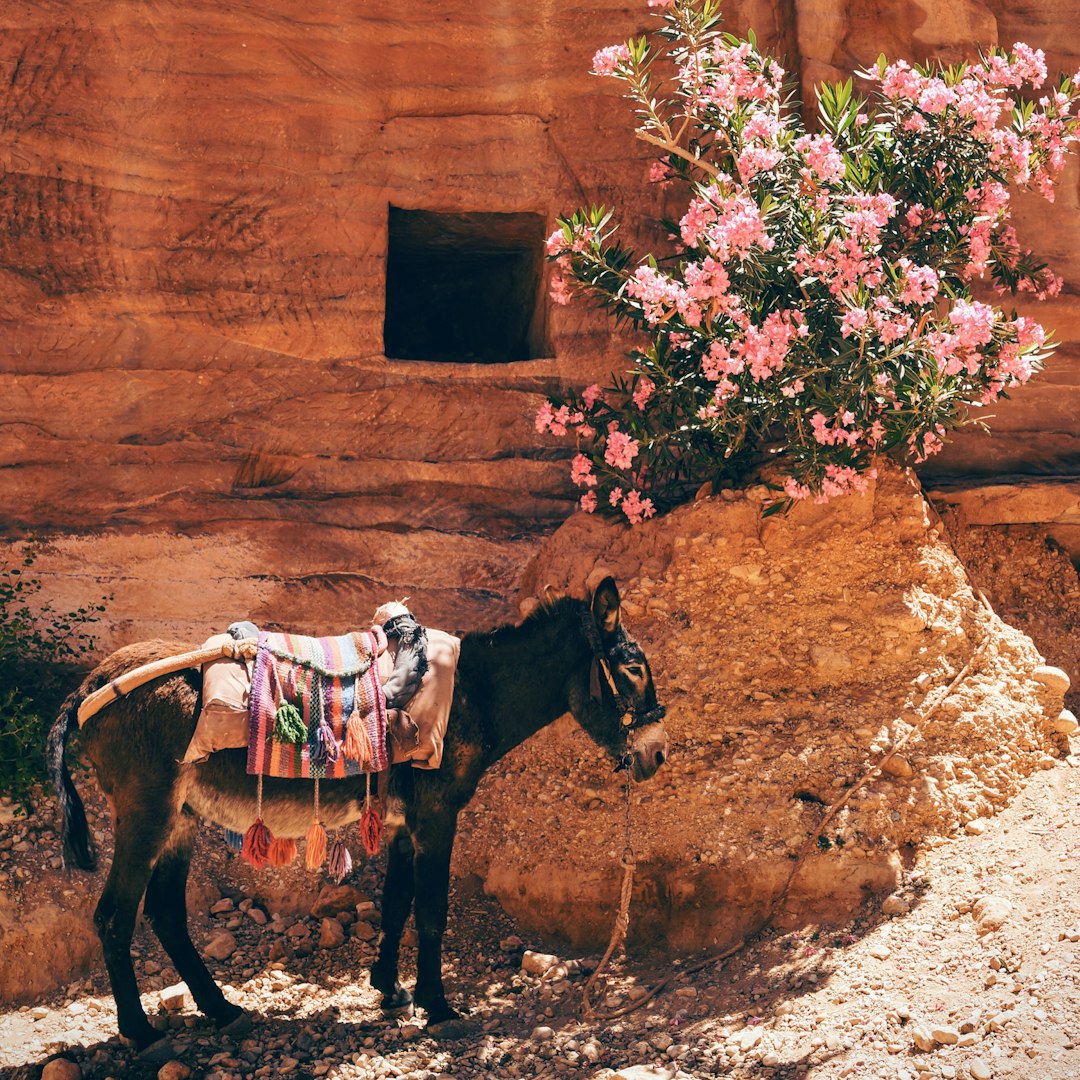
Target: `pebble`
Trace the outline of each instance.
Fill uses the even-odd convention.
[[[228,959],[236,950],[238,946],[236,939],[230,931],[218,931],[203,948],[204,955],[222,961]]]
[[[542,1042],[546,1042],[554,1038],[555,1032],[550,1026],[538,1026],[533,1029],[530,1037],[533,1041]]]
[[[337,948],[345,942],[345,929],[338,919],[323,918],[320,925],[319,944],[320,948],[327,949]]]
[[[41,1073],[41,1080],[82,1080],[82,1070],[78,1063],[66,1058],[56,1058],[46,1063]]]
[[[1069,735],[1075,734],[1080,728],[1080,722],[1074,714],[1068,709],[1063,709],[1053,724],[1054,731],[1062,734]]]
[[[969,1071],[973,1080],[991,1080],[994,1075],[994,1071],[990,1064],[981,1058],[976,1058],[969,1064]]]
[[[880,960],[887,960],[891,955],[891,950],[887,945],[881,942],[872,942],[868,949],[869,955]]]
[[[949,1045],[957,1043],[960,1037],[960,1033],[956,1028],[946,1025],[938,1025],[930,1028],[930,1033],[935,1042],[944,1045]]]
[[[160,1068],[157,1074],[158,1080],[187,1080],[192,1074],[192,1069],[180,1061],[174,1060],[166,1063]]]
[[[559,958],[555,955],[527,950],[523,953],[521,964],[521,971],[536,976],[542,976],[559,963]]]
[[[1060,668],[1048,665],[1039,665],[1032,673],[1032,677],[1052,692],[1063,694],[1067,693],[1070,688],[1071,682],[1066,672]]]
[[[610,1076],[610,1080],[671,1080],[675,1075],[675,1070],[657,1066],[643,1065],[639,1064],[626,1067],[619,1070]]]
[[[368,899],[360,890],[353,886],[344,884],[336,886],[324,886],[311,909],[310,915],[315,918],[323,918],[333,916],[343,911],[355,910],[358,904],[364,902]]]
[[[981,933],[987,932],[999,929],[1008,921],[1012,911],[1012,905],[1010,901],[1002,897],[990,895],[979,898],[972,906],[972,915]]]
[[[917,1048],[924,1051],[928,1051],[933,1049],[935,1045],[934,1039],[931,1031],[929,1027],[923,1024],[916,1024],[911,1030],[911,1036],[914,1043]]]
[[[911,909],[908,901],[902,897],[894,894],[889,896],[883,901],[881,910],[883,914],[891,916],[896,916],[908,914]]]
[[[188,986],[183,981],[163,989],[159,993],[159,999],[164,1009],[168,1012],[179,1012],[192,1005]]]

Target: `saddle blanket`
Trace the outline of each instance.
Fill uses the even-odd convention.
[[[388,749],[392,763],[410,762],[413,767],[428,770],[438,769],[441,764],[444,738],[452,702],[461,639],[444,631],[426,628],[428,668],[419,689],[407,705],[407,710],[389,710],[392,719]],[[224,749],[249,748],[250,720],[249,710],[255,661],[243,662],[224,658],[206,665],[203,670],[203,705],[192,740],[183,759],[184,764],[205,761],[210,753]],[[377,667],[380,681],[385,682],[393,670],[398,641],[391,638],[387,649],[378,656]],[[233,640],[227,633],[209,638],[203,647],[213,647]],[[353,775],[358,771],[349,764],[341,775]],[[301,772],[288,775],[338,775],[334,773],[316,774]],[[396,738],[397,733],[406,729],[409,737]]]
[[[385,650],[386,639],[381,630],[374,629],[338,637],[313,638],[290,634],[261,633],[253,671],[249,706],[248,773],[285,778],[308,777],[340,778],[365,772],[378,772],[389,767],[386,743],[386,703],[376,664],[378,654]],[[292,705],[300,714],[306,735],[296,742],[285,741],[275,729],[275,719],[283,705]],[[345,755],[346,725],[358,719],[364,729],[367,746],[363,763]]]

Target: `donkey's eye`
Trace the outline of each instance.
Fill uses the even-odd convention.
[[[626,670],[627,674],[633,678],[640,678],[644,676],[644,669],[641,665],[635,664],[627,667]]]

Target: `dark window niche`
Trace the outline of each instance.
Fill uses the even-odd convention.
[[[495,363],[526,360],[547,355],[542,300],[544,218],[533,213],[445,213],[389,207],[384,348],[387,357],[405,360]]]

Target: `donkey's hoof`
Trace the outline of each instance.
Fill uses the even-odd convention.
[[[433,1024],[429,1023],[426,1028],[427,1035],[439,1041],[451,1041],[469,1038],[477,1038],[481,1033],[481,1026],[477,1022],[461,1017],[456,1017]]]
[[[142,1049],[137,1055],[137,1060],[141,1063],[151,1066],[157,1066],[162,1065],[177,1058],[179,1054],[169,1039],[165,1038],[159,1038]]]
[[[238,1016],[218,1028],[220,1034],[224,1035],[231,1038],[238,1038],[247,1034],[253,1029],[254,1025],[252,1018],[246,1012],[241,1012]]]
[[[385,1017],[389,1018],[410,1017],[414,1014],[414,1006],[412,994],[398,984],[393,993],[385,995],[380,1003],[380,1008]]]

